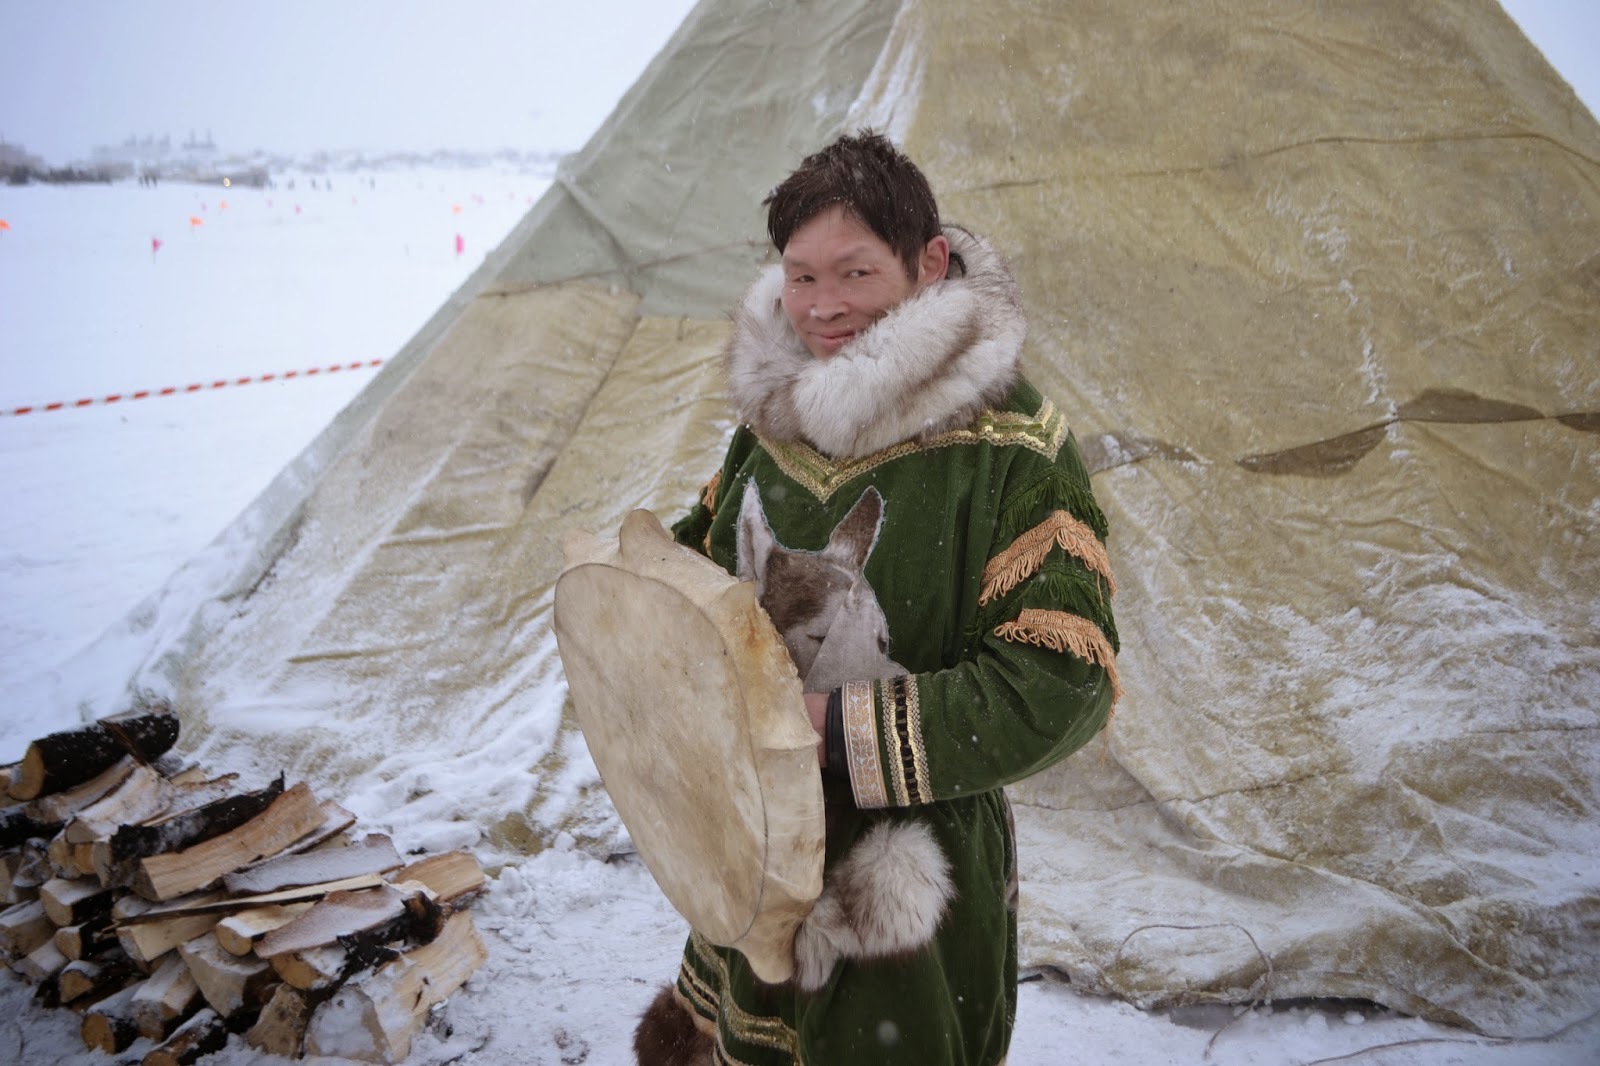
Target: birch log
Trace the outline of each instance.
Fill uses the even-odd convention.
[[[80,1028],[82,1039],[88,1048],[114,1054],[122,1052],[140,1036],[133,1018],[133,998],[140,986],[132,985],[117,992],[90,1007],[83,1017]]]
[[[275,854],[323,824],[323,812],[309,787],[302,781],[278,796],[263,812],[232,831],[204,841],[182,851],[151,856],[140,860],[133,882],[133,889],[148,899],[164,901],[215,884],[225,875],[261,858]]]
[[[215,1011],[204,1009],[197,1013],[176,1030],[169,1038],[143,1058],[140,1066],[189,1066],[206,1056],[222,1049],[227,1044],[228,1032],[225,1022]]]
[[[264,812],[285,790],[282,775],[264,788],[231,796],[212,797],[199,789],[191,802],[147,823],[121,827],[105,841],[92,845],[92,867],[104,882],[122,884],[130,882],[139,859],[164,853],[181,851],[210,838],[234,830]]]
[[[308,993],[286,984],[279,984],[255,1024],[246,1034],[247,1043],[258,1050],[289,1058],[299,1058],[302,1053],[304,1036],[311,1008]]]
[[[475,857],[469,852],[459,850],[427,857],[404,867],[391,876],[393,883],[415,882],[426,886],[441,905],[453,905],[477,894],[485,885],[484,871]]]
[[[275,981],[272,969],[267,962],[254,956],[240,957],[222,951],[214,935],[207,934],[179,946],[179,953],[187,965],[208,1005],[225,1019],[256,1013],[264,1003],[268,986]]]
[[[178,717],[164,704],[156,704],[146,709],[127,712],[104,719],[82,728],[49,735],[31,743],[13,775],[9,793],[16,799],[32,799],[44,794],[58,792],[93,778],[125,756],[132,755],[141,763],[151,763],[175,745],[179,730]]]
[[[180,955],[174,953],[166,956],[148,979],[139,985],[131,1001],[131,1016],[136,1028],[142,1036],[158,1041],[163,1039],[200,1006],[200,991],[194,976]]]
[[[26,956],[54,936],[55,927],[39,900],[18,904],[0,913],[0,954],[8,960],[17,960]]]
[[[346,984],[315,1011],[306,1032],[305,1049],[309,1054],[341,1056],[367,1062],[390,1064],[401,1062],[409,1055],[411,1040],[433,1008],[454,993],[487,958],[486,950],[472,923],[469,911],[461,911],[450,917],[440,935],[431,942],[408,952],[363,978]]]
[[[367,874],[383,873],[401,867],[403,863],[390,838],[383,834],[373,834],[350,846],[324,851],[313,851],[283,856],[268,860],[250,869],[228,874],[223,880],[228,892],[240,894],[260,894]]]

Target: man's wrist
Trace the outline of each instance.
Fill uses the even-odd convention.
[[[826,757],[823,769],[824,778],[848,780],[848,766],[843,725],[842,700],[842,689],[836,687],[828,695],[824,732]]]

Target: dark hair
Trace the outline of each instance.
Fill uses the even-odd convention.
[[[909,278],[916,279],[920,257],[930,239],[942,233],[937,204],[927,180],[917,166],[883,136],[867,128],[854,135],[847,134],[802,161],[801,165],[771,192],[762,203],[768,208],[768,232],[774,247],[782,254],[795,231],[822,210],[837,204],[886,243],[902,261]],[[952,275],[963,272],[961,260],[952,252]]]

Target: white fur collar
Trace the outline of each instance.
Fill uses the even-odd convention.
[[[944,233],[966,262],[966,274],[936,283],[906,300],[824,363],[812,357],[789,323],[781,305],[783,274],[779,265],[765,268],[734,313],[734,329],[726,354],[730,397],[738,418],[767,439],[807,442],[833,458],[860,458],[907,440],[923,439],[970,424],[983,409],[1001,405],[1015,383],[1026,325],[1016,284],[1006,264],[988,242],[960,228],[947,226]]]

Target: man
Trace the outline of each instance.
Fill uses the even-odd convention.
[[[721,469],[673,535],[741,577],[768,550],[826,557],[854,530],[852,558],[876,597],[882,623],[861,673],[807,686],[806,705],[818,734],[828,818],[824,893],[796,936],[796,979],[774,987],[756,979],[741,956],[691,934],[676,983],[662,992],[641,1021],[634,1044],[641,1063],[843,1066],[851,1063],[992,1066],[1004,1061],[1014,1020],[1017,982],[1015,845],[1003,787],[1061,760],[1103,728],[1117,693],[1111,571],[1104,547],[1105,524],[1064,417],[1019,374],[1025,323],[1013,276],[991,245],[961,228],[943,226],[924,175],[882,136],[845,136],[804,161],[767,199],[769,234],[782,262],[763,271],[737,311],[726,357],[730,396],[740,421]],[[759,596],[778,625],[797,663],[810,663],[846,610],[827,618],[822,587],[786,588],[780,574],[767,574]]]

